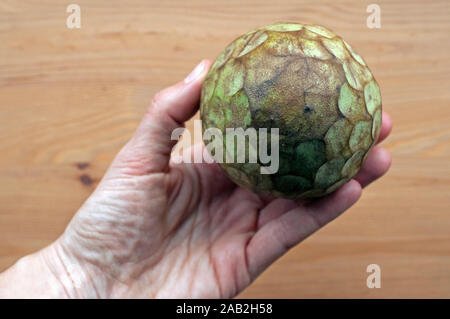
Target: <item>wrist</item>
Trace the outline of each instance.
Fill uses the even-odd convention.
[[[43,262],[56,279],[64,291],[64,295],[68,298],[101,298],[108,297],[107,283],[106,279],[101,271],[89,263],[78,258],[62,244],[60,239],[40,252]]]
[[[64,250],[58,241],[49,246],[33,254],[21,258],[11,267],[4,272],[0,274],[0,298],[96,298],[105,296],[105,290],[99,290],[101,276],[95,276],[95,272],[81,263]]]
[[[45,262],[42,254],[43,250],[39,252],[25,256],[20,259],[11,267],[4,272],[0,274],[0,298],[69,298],[65,287],[63,286],[59,275],[48,267]]]

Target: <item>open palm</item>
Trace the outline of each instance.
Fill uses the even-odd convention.
[[[136,133],[116,157],[96,190],[76,214],[64,233],[55,243],[42,252],[51,267],[63,267],[71,280],[64,283],[67,295],[77,297],[155,297],[178,298],[201,297],[206,298],[233,297],[250,284],[261,272],[293,246],[336,217],[356,202],[361,194],[361,188],[385,173],[390,165],[389,153],[378,146],[374,147],[357,177],[327,197],[310,202],[262,197],[233,184],[223,173],[217,164],[175,164],[169,160],[173,144],[170,138],[172,130],[180,126],[196,112],[202,83],[210,64],[204,60],[189,78],[157,94]],[[391,123],[388,116],[384,115],[380,141],[389,134]],[[204,144],[198,144],[186,152],[203,152]]]

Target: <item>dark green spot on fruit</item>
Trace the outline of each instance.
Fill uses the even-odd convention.
[[[320,166],[327,160],[326,156],[326,152],[325,143],[321,140],[314,140],[301,143],[295,148],[295,156],[293,160],[292,167],[293,172],[297,175],[312,179]]]
[[[289,175],[286,175],[282,176],[275,176],[274,181],[274,182],[276,189],[282,192],[289,193],[296,193],[303,192],[312,187],[311,182],[304,178],[299,176]]]

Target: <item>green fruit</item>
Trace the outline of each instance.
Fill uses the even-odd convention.
[[[202,129],[217,128],[226,136],[225,128],[256,128],[279,129],[279,170],[274,174],[261,174],[260,167],[266,165],[260,159],[255,163],[219,163],[226,173],[235,183],[259,193],[291,198],[304,198],[319,197],[332,192],[354,177],[360,169],[368,152],[378,138],[381,125],[381,98],[378,85],[362,58],[342,39],[322,26],[282,23],[259,28],[239,37],[223,50],[213,64],[202,87],[201,108]],[[234,153],[235,149],[227,148],[224,144],[224,152]]]

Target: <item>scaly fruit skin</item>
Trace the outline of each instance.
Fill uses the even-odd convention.
[[[309,198],[323,196],[332,192],[347,182],[356,175],[363,163],[367,154],[379,136],[381,124],[381,97],[378,85],[364,61],[343,39],[322,26],[282,23],[259,28],[239,37],[223,50],[213,64],[203,85],[200,106],[203,131],[209,128],[218,128],[225,135],[225,128],[268,128],[279,128],[280,169],[276,174],[266,175],[260,174],[260,163],[219,163],[225,172],[235,183],[259,193],[288,198]]]

